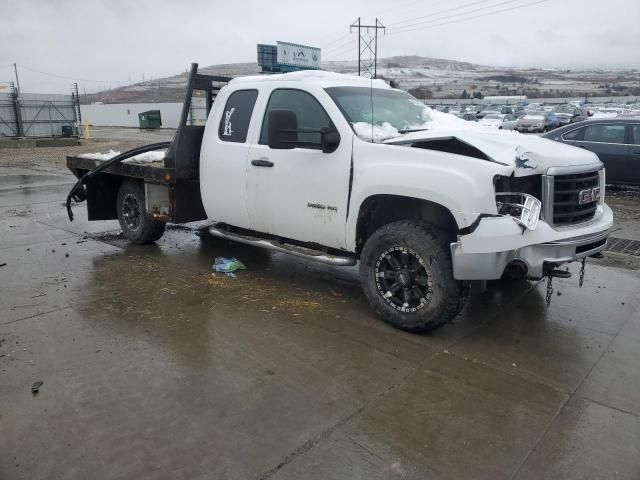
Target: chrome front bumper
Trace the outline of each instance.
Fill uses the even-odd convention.
[[[474,233],[461,237],[458,242],[450,244],[453,263],[454,277],[460,280],[489,280],[501,278],[505,270],[510,263],[517,260],[523,262],[527,268],[527,278],[534,279],[542,278],[545,265],[556,266],[590,256],[605,249],[610,230],[613,222],[613,216],[609,207],[605,205],[601,214],[596,221],[582,227],[560,230],[552,228],[542,220],[534,231],[524,231],[509,218],[484,218]]]
[[[556,266],[590,256],[605,249],[609,232],[607,231],[596,235],[572,238],[565,240],[528,246],[515,250],[491,253],[466,254],[462,253],[460,242],[451,244],[451,249],[454,267],[454,278],[461,280],[489,280],[501,278],[507,266],[515,260],[521,260],[527,267],[527,278],[534,279],[539,279],[543,277],[543,267],[547,264]]]

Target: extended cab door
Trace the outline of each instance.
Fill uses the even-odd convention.
[[[351,159],[353,132],[327,93],[319,87],[309,86],[306,88],[273,88],[261,114],[262,126],[255,130],[254,142],[249,151],[247,178],[247,206],[252,230],[302,241],[306,241],[337,248],[345,248],[345,228],[351,169]],[[297,133],[297,141],[308,145],[291,149],[271,149],[268,145],[268,114],[275,109],[289,110],[296,114],[298,128],[337,128],[340,135],[340,142],[337,149],[331,153],[324,153],[320,147],[320,133]]]
[[[258,96],[258,89],[235,89],[226,86],[215,102],[222,102],[225,108],[213,109],[208,120],[202,142],[200,160],[200,188],[203,205],[209,219],[244,228],[250,228],[246,200],[246,181],[247,159],[250,146],[248,137],[256,122],[254,110]]]

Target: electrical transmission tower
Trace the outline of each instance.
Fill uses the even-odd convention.
[[[351,33],[356,27],[358,32],[358,75],[370,78],[377,78],[377,58],[378,36],[378,31],[382,30],[384,34],[386,27],[376,18],[374,25],[362,25],[360,16],[350,27]]]

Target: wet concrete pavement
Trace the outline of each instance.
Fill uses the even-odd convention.
[[[373,316],[360,292],[356,269],[329,267],[212,238],[197,227],[171,228],[155,246],[130,246],[118,234],[117,222],[87,222],[83,206],[75,207],[76,221],[69,223],[62,203],[74,178],[59,170],[6,168],[0,171],[0,244],[0,277],[0,479],[102,478],[169,479],[304,479],[640,479],[640,280],[637,270],[608,261],[591,261],[582,290],[575,279],[554,280],[555,292],[549,309],[544,304],[545,284],[524,282],[498,283],[472,300],[456,322],[426,336],[410,335],[390,328]],[[217,255],[238,256],[249,267],[235,278],[211,275],[211,264]],[[35,381],[44,382],[37,395],[30,393]]]

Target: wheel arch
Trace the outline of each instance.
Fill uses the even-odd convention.
[[[407,196],[388,194],[375,194],[368,197],[360,204],[355,227],[355,253],[360,255],[365,242],[376,230],[386,224],[401,220],[411,220],[428,223],[435,226],[441,231],[449,233],[454,240],[459,227],[454,216],[449,209],[438,203],[429,200]]]

